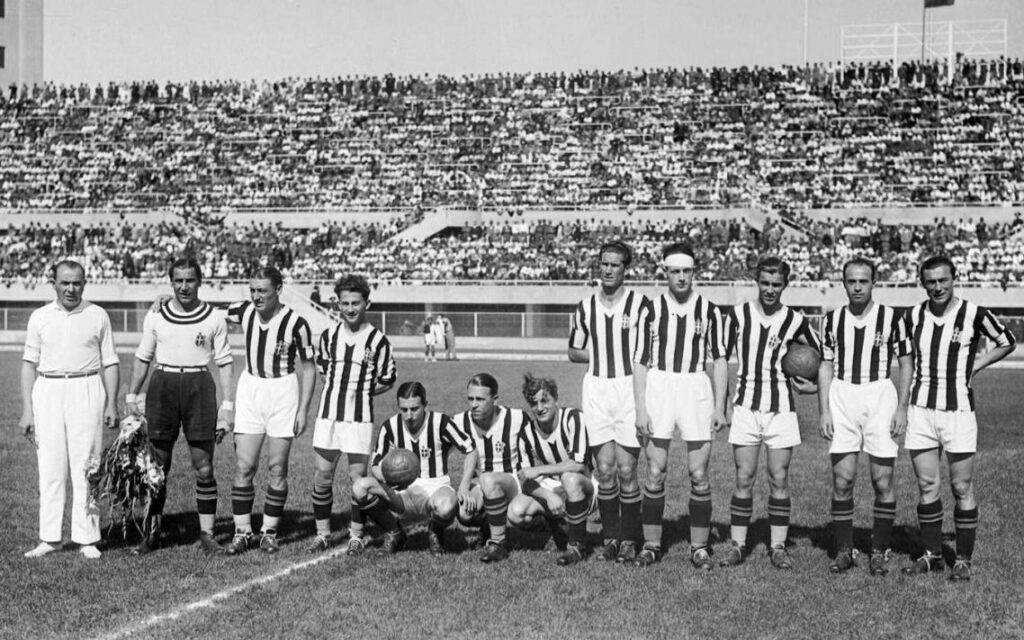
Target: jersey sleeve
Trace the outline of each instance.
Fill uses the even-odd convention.
[[[525,468],[534,466],[533,461],[533,451],[530,445],[528,437],[525,437],[521,434],[518,441],[518,455],[521,467]]]
[[[708,327],[706,343],[707,355],[713,360],[725,358],[727,350],[726,348],[725,321],[720,308],[712,303],[709,308],[708,319]]]
[[[139,360],[146,363],[151,363],[155,355],[156,345],[156,324],[158,316],[157,312],[149,311],[143,319],[142,335],[140,343],[135,353],[135,357]]]
[[[231,304],[228,306],[226,316],[226,322],[234,324],[241,324],[243,314],[247,306],[252,303],[248,301],[240,301]]]
[[[41,349],[41,323],[39,310],[35,310],[30,316],[27,327],[25,344],[23,356],[23,360],[39,365]]]
[[[467,434],[462,433],[453,420],[447,415],[441,414],[441,437],[442,443],[456,447],[460,451],[464,454],[469,454],[476,448],[473,439]]]
[[[372,459],[371,466],[378,466],[391,448],[392,440],[390,425],[391,419],[382,424],[378,432],[373,454]]]
[[[830,361],[834,361],[836,347],[834,335],[834,329],[836,310],[826,314],[822,323],[821,330],[821,341],[822,345],[821,356],[823,360]]]
[[[382,335],[381,342],[377,350],[376,357],[376,362],[377,382],[382,385],[390,385],[394,383],[397,377],[397,371],[391,345],[387,338]]]
[[[909,324],[910,310],[894,309],[893,327],[890,333],[890,348],[896,357],[901,357],[911,355],[913,351],[912,335]]]
[[[319,338],[318,344],[315,350],[315,361],[318,369],[322,375],[327,375],[328,370],[331,358],[330,349],[330,328],[323,330]]]
[[[214,362],[218,366],[225,366],[232,363],[233,359],[228,336],[227,324],[219,313],[215,312],[215,317],[220,318],[220,321],[216,322],[212,337]]]
[[[822,345],[811,324],[808,318],[800,314],[800,323],[794,335],[794,339],[803,336],[807,342],[807,344],[817,350],[819,353],[822,352]]]
[[[105,367],[119,364],[119,359],[114,344],[112,327],[109,316],[105,310],[99,309],[100,315],[100,331],[98,335],[101,367]]]
[[[297,320],[293,329],[293,342],[297,354],[302,361],[307,361],[313,359],[315,355],[315,346],[314,346],[310,327],[307,321],[300,316]]]
[[[569,409],[570,414],[567,421],[568,425],[570,441],[569,452],[572,459],[576,462],[586,465],[588,460],[589,450],[589,443],[587,434],[580,411],[573,409]]]
[[[738,336],[738,322],[736,318],[735,306],[724,317],[724,323],[723,331],[726,349],[726,359],[731,358],[737,348]]]
[[[587,327],[586,315],[584,302],[582,300],[577,306],[571,318],[571,323],[569,341],[569,347],[573,349],[585,349],[589,342],[589,335]]]
[[[633,356],[633,361],[646,367],[650,368],[654,366],[653,359],[653,354],[658,352],[658,334],[655,327],[655,305],[649,300],[641,306],[639,322],[639,333]]]
[[[986,308],[980,308],[977,317],[977,322],[980,333],[993,342],[995,346],[1002,347],[1009,347],[1015,345],[1015,339],[1012,333]]]

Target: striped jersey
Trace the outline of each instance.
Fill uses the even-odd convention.
[[[148,364],[154,360],[159,364],[180,367],[206,367],[212,357],[217,366],[223,366],[233,362],[224,314],[205,302],[200,302],[195,309],[187,312],[178,310],[174,304],[164,304],[157,310],[148,312],[143,320],[142,337],[134,357]]]
[[[887,379],[894,358],[909,355],[911,350],[910,339],[906,326],[906,316],[903,310],[875,303],[863,318],[859,318],[846,306],[830,311],[825,315],[822,327],[822,360],[833,361],[834,377],[852,384],[857,384]]]
[[[453,446],[465,454],[472,452],[475,446],[472,438],[460,432],[450,417],[443,413],[426,411],[423,424],[419,433],[414,436],[406,427],[400,414],[396,414],[383,423],[378,433],[373,458],[372,466],[379,465],[387,453],[395,448],[403,448],[411,451],[420,458],[420,478],[438,478],[448,475],[447,454]]]
[[[664,293],[655,299],[641,312],[641,335],[633,361],[653,369],[676,373],[704,372],[706,359],[725,358],[725,345],[723,319],[718,307],[698,294],[692,294],[685,304],[680,304],[669,293]]]
[[[262,378],[276,378],[285,376],[294,372],[299,359],[304,361],[312,358],[314,353],[311,330],[307,322],[294,310],[282,304],[273,317],[265,325],[261,320],[259,313],[250,300],[231,304],[227,313],[227,321],[241,326],[246,340],[246,363],[248,374]]]
[[[483,430],[472,420],[471,412],[467,411],[456,415],[452,418],[459,430],[465,435],[471,437],[479,454],[478,473],[493,472],[502,472],[516,475],[521,468],[521,461],[519,455],[519,442],[522,434],[529,426],[529,419],[523,411],[498,405],[495,409],[494,423],[489,429]]]
[[[913,348],[914,372],[911,394],[911,404],[925,408],[948,411],[974,411],[974,397],[970,384],[975,360],[982,337],[988,338],[995,346],[1010,346],[1016,344],[1013,335],[985,308],[964,300],[960,300],[939,319],[930,311],[927,301],[912,308],[907,319]]]
[[[612,308],[608,308],[600,300],[599,294],[595,293],[580,302],[572,316],[569,346],[575,349],[589,349],[589,373],[595,377],[610,378],[629,376],[633,373],[633,357],[640,334],[640,319],[642,310],[649,302],[645,295],[626,289]]]
[[[396,368],[390,343],[382,332],[368,323],[356,333],[351,333],[343,321],[323,331],[320,337],[316,357],[318,366],[325,379],[318,410],[318,418],[346,422],[373,422],[373,397],[378,385],[392,385],[396,378]]]
[[[532,420],[520,437],[520,456],[523,466],[533,466],[552,465],[571,460],[589,466],[589,443],[587,433],[583,424],[581,411],[573,408],[560,408],[555,421],[555,427],[550,434],[545,434],[536,422]]]
[[[727,351],[729,355],[736,352],[738,361],[738,376],[734,404],[756,411],[767,412],[786,412],[795,411],[794,397],[787,378],[782,372],[781,361],[789,344],[801,336],[805,338],[807,343],[820,351],[820,344],[807,319],[797,311],[784,306],[770,318],[763,317],[756,302],[747,302],[732,308],[727,321]]]

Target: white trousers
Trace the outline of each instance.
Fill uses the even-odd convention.
[[[100,540],[99,507],[88,507],[88,486],[86,471],[90,458],[98,459],[102,452],[102,424],[106,395],[100,374],[88,377],[67,379],[37,377],[32,393],[39,471],[40,515],[39,540],[55,543],[62,541],[62,523],[66,497],[66,486],[69,474],[72,486],[71,541],[81,544],[94,544]]]

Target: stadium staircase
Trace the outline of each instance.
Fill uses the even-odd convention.
[[[481,211],[459,210],[446,210],[442,209],[428,213],[418,222],[410,226],[388,239],[387,243],[399,243],[405,240],[424,240],[449,227],[462,227],[467,225],[480,223],[482,219]]]
[[[281,301],[297,311],[309,323],[314,339],[318,336],[327,328],[331,326],[336,322],[325,308],[312,302],[309,298],[288,285],[284,285],[282,289]]]

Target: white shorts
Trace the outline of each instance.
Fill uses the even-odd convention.
[[[423,334],[425,346],[435,346],[436,342],[434,335],[430,333]]]
[[[297,376],[293,374],[278,378],[262,378],[252,375],[247,371],[243,371],[238,381],[235,399],[235,416],[234,433],[266,435],[279,438],[293,438],[295,421],[298,410],[299,396],[299,384]]]
[[[541,488],[554,492],[564,499],[567,497],[561,481],[557,478],[552,476],[545,476],[537,480]],[[588,511],[588,515],[594,512],[597,506],[597,499],[598,489],[597,482],[592,475],[589,479],[591,486],[591,500],[590,507]]]
[[[407,488],[396,493],[401,497],[405,509],[401,516],[429,516],[428,507],[430,499],[437,491],[447,489],[454,492],[448,475],[436,478],[419,478]]]
[[[346,422],[323,419],[317,419],[315,423],[312,444],[314,448],[337,450],[347,453],[369,455],[371,451],[373,430],[374,426],[372,422]]]
[[[655,369],[648,372],[645,397],[647,409],[651,421],[652,437],[660,439],[672,439],[677,430],[684,441],[707,441],[712,439],[711,423],[714,411],[714,398],[710,378],[704,373],[672,373]]]
[[[911,451],[941,447],[951,453],[975,453],[977,448],[977,427],[976,414],[972,411],[945,411],[925,408],[911,405],[908,410],[908,423],[904,447]]]
[[[829,405],[831,410],[834,432],[829,452],[833,454],[843,454],[863,451],[869,455],[881,458],[896,458],[898,451],[898,445],[891,436],[890,427],[898,405],[896,387],[887,379],[867,383],[853,384],[837,379],[832,382],[829,392]]]
[[[625,447],[640,447],[636,431],[635,403],[633,396],[632,376],[613,378],[598,378],[588,373],[584,377],[582,387],[582,412],[590,446],[595,447],[613,441]]]
[[[728,442],[733,445],[750,446],[763,444],[770,449],[779,449],[793,447],[801,444],[801,439],[798,420],[796,412],[769,412],[753,411],[741,406],[734,407]]]

